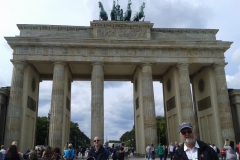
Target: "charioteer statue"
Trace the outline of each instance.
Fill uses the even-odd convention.
[[[140,7],[138,12],[136,12],[136,13],[132,19],[131,18],[132,13],[131,6],[132,3],[131,0],[128,0],[128,3],[127,8],[124,14],[122,9],[120,9],[120,4],[119,6],[118,1],[116,5],[116,1],[114,0],[113,0],[113,4],[110,16],[111,17],[111,21],[138,21],[142,19],[143,22],[145,18],[144,11],[145,5],[144,1],[143,3]],[[99,14],[99,19],[102,20],[106,21],[108,20],[108,16],[101,2],[99,2],[100,13]]]

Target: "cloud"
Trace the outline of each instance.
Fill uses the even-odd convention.
[[[232,62],[234,62],[239,64],[240,62],[240,48],[239,48],[232,54],[231,58],[232,56]]]
[[[233,75],[226,75],[227,85],[228,88],[239,89],[240,89],[240,85],[239,81],[240,79],[240,65],[237,67],[238,71]]]
[[[228,88],[240,88],[239,80],[240,78],[240,59],[239,38],[240,34],[239,30],[240,26],[238,19],[240,1],[236,0],[226,1],[208,0],[163,0],[159,1],[145,0],[146,4],[144,11],[146,16],[145,21],[149,21],[154,24],[154,28],[158,27],[167,28],[215,28],[220,30],[217,36],[218,39],[228,41],[234,41],[230,48],[225,54],[227,61],[235,62],[226,66],[226,76]],[[11,62],[13,50],[9,46],[3,37],[19,35],[19,31],[16,24],[40,24],[63,25],[90,26],[90,21],[99,20],[99,15],[98,0],[77,0],[67,1],[49,0],[34,1],[22,0],[20,1],[1,1],[0,12],[0,18],[2,21],[0,29],[0,52],[1,56],[0,61],[0,87],[11,85],[12,71],[13,66]],[[134,123],[133,116],[133,84],[130,82],[104,82],[104,92],[105,138],[112,139],[117,139],[125,132],[131,130]],[[91,119],[91,82],[81,81],[72,82],[71,103],[71,120],[78,123],[80,128],[86,135],[90,137]],[[47,116],[51,105],[52,81],[44,81],[40,83],[39,108],[39,116]],[[154,82],[154,92],[156,115],[164,115],[163,102],[162,84],[158,82]],[[132,6],[133,14],[137,12],[143,1],[136,0],[132,0]],[[106,11],[109,13],[112,7],[112,0],[102,1]],[[127,1],[118,0],[122,8],[125,12],[127,5]]]

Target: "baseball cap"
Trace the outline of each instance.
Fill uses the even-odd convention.
[[[190,122],[184,122],[181,124],[179,124],[179,133],[182,129],[187,128],[192,129],[193,128]]]

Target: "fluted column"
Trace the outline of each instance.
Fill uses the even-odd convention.
[[[238,124],[240,128],[240,104],[238,102],[236,105],[237,118],[239,119],[237,119],[238,123]],[[240,129],[239,127],[239,131],[240,131]],[[239,139],[240,139],[240,138],[239,137]]]
[[[2,105],[6,104],[5,103],[5,96],[2,94],[0,94],[0,117],[1,115]]]
[[[152,65],[150,64],[143,64],[142,67],[142,82],[143,106],[144,124],[145,139],[145,143],[146,145],[149,144],[153,143],[153,144],[157,145],[157,138],[156,119],[155,107],[154,98],[153,84],[152,73]]]
[[[24,72],[24,68],[26,64],[25,62],[21,61],[12,61],[13,65],[14,65],[13,69],[11,86],[10,93],[9,103],[7,111],[6,125],[5,132],[5,138],[4,143],[7,145],[9,145],[13,142],[11,141],[16,141],[21,144],[20,139],[22,115],[22,107],[23,109],[22,102],[23,88]]]
[[[189,71],[188,69],[189,65],[190,64],[185,63],[181,63],[177,65],[179,78],[179,84],[180,98],[181,106],[182,122],[190,122],[194,127],[195,129],[195,120],[194,116],[192,100],[190,84]]]
[[[92,95],[91,100],[91,139],[92,141],[95,136],[99,136],[104,142],[104,77],[103,64],[101,63],[93,63],[92,66],[91,86]]]
[[[214,67],[216,82],[217,99],[219,111],[220,123],[222,135],[222,139],[223,141],[226,139],[230,139],[234,141],[235,141],[235,137],[234,132],[232,118],[231,110],[229,100],[227,87],[225,74],[225,70],[224,69],[225,65],[224,63],[220,63],[218,64],[214,64],[213,68]]]
[[[65,81],[64,83],[65,77],[65,63],[57,62],[55,64],[54,62],[53,81],[52,91],[51,110],[50,124],[49,133],[49,145],[52,147],[61,147],[62,145],[62,132],[63,122],[64,102],[64,87]]]

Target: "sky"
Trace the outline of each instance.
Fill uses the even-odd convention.
[[[134,12],[138,11],[139,6],[144,2],[146,3],[144,11],[145,15],[145,21],[149,21],[154,24],[153,28],[189,28],[212,29],[220,29],[216,36],[218,40],[234,42],[229,49],[225,53],[225,60],[228,64],[225,68],[227,83],[228,88],[240,89],[240,23],[239,19],[240,13],[240,0],[221,1],[217,0],[132,0],[132,5],[131,7]],[[13,50],[9,46],[4,38],[19,35],[19,31],[16,24],[36,24],[59,25],[82,26],[89,26],[91,21],[99,19],[99,15],[98,0],[5,0],[0,0],[0,87],[5,87],[11,85],[12,72],[13,66],[11,62]],[[104,135],[105,140],[119,140],[122,134],[131,130],[134,124],[133,115],[133,84],[130,82],[104,82]],[[91,118],[91,83],[88,81],[75,81],[72,83],[71,110],[71,121],[79,124],[79,128],[90,138]],[[52,81],[42,81],[40,84],[39,105],[38,116],[47,116],[51,105],[51,97]],[[164,115],[163,106],[163,102],[162,83],[153,81],[156,115]],[[109,13],[112,7],[113,0],[101,0],[105,10]],[[120,7],[125,11],[128,0],[119,0]]]

